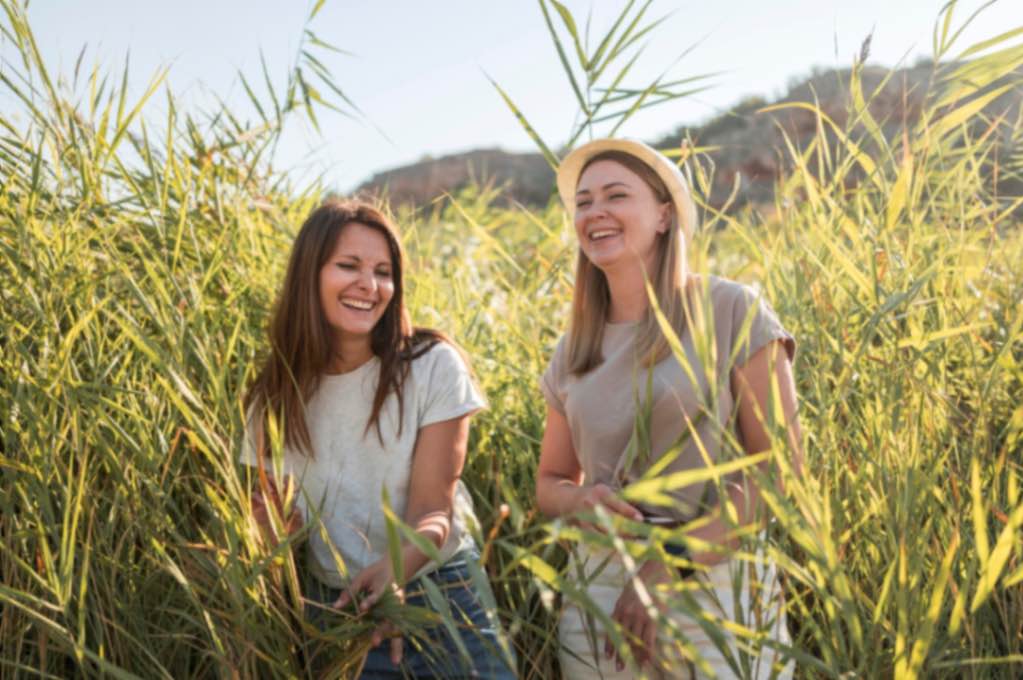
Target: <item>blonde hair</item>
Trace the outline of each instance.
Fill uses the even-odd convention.
[[[576,274],[568,342],[568,371],[576,375],[585,374],[603,362],[601,349],[605,325],[610,307],[610,293],[605,274],[587,258],[580,247],[577,257]],[[687,276],[685,235],[678,219],[678,210],[672,209],[669,228],[656,236],[654,270],[648,273],[660,309],[672,327],[678,332],[684,325],[686,316],[684,292]],[[591,157],[580,171],[579,176],[594,162],[605,160],[617,162],[636,174],[650,187],[659,202],[673,204],[670,193],[659,175],[643,161],[623,151],[607,151]],[[642,365],[651,367],[669,355],[670,349],[651,307],[643,316],[636,343],[637,356],[642,357]]]

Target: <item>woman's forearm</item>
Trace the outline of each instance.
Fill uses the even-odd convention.
[[[575,481],[566,477],[551,474],[541,475],[537,478],[537,504],[540,510],[549,517],[559,517],[574,514],[586,489]]]
[[[740,529],[758,521],[762,524],[764,518],[758,518],[762,504],[759,490],[751,479],[747,479],[737,484],[729,484],[727,488],[728,500],[735,509],[736,523],[725,517],[726,510],[723,504],[719,504],[714,511],[711,519],[697,528],[687,532],[687,536],[695,539],[700,543],[707,544],[703,549],[698,544],[690,555],[695,563],[707,566],[712,566],[726,560],[739,546]]]
[[[414,531],[431,543],[438,549],[442,548],[445,543],[450,532],[452,511],[449,507],[449,509],[426,512],[410,523]],[[430,556],[425,553],[413,543],[406,540],[401,542],[401,546],[404,575],[403,581],[407,581],[429,562]]]

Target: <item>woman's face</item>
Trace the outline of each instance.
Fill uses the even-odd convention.
[[[394,293],[393,265],[386,237],[378,231],[361,223],[353,222],[343,228],[330,256],[319,272],[319,293],[322,312],[336,340],[368,339],[372,330],[383,315]]]
[[[576,192],[575,228],[582,251],[592,263],[603,270],[623,262],[640,260],[649,268],[652,264],[658,234],[666,231],[670,223],[670,204],[659,202],[652,188],[639,176],[618,162],[611,160],[601,160],[590,164],[580,176]]]

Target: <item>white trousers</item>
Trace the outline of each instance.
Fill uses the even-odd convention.
[[[616,671],[616,661],[604,656],[604,628],[600,620],[567,599],[559,622],[560,660],[564,680],[617,680],[679,678],[737,678],[762,680],[792,677],[793,663],[782,665],[781,653],[767,644],[756,642],[721,625],[735,623],[776,644],[790,645],[774,564],[758,564],[732,559],[684,580],[685,594],[671,593],[668,612],[658,628],[658,661],[637,668],[628,663],[622,671]],[[570,561],[569,575],[584,575],[578,584],[597,607],[609,616],[629,579],[629,572],[620,556],[611,550],[578,545]]]

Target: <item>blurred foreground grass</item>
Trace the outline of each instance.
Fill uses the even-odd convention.
[[[307,105],[301,82],[253,127],[224,111],[208,119],[177,111],[169,94],[160,120],[99,73],[68,83],[45,71],[19,7],[5,2],[5,32],[24,60],[0,76],[18,111],[0,114],[0,273],[0,676],[304,677],[296,559],[285,548],[267,555],[246,513],[246,484],[235,464],[242,423],[239,399],[265,343],[263,329],[294,230],[324,195],[318,186],[295,186],[265,162],[284,115]],[[982,110],[1023,60],[1023,49],[999,44],[941,71],[926,114],[895,141],[877,139],[853,70],[854,103],[848,126],[837,131],[822,113],[816,142],[789,150],[796,170],[780,185],[774,209],[731,216],[707,207],[692,259],[695,267],[761,285],[799,344],[797,366],[808,475],[777,502],[770,548],[785,577],[787,607],[802,674],[815,677],[1018,677],[1023,671],[1023,404],[1023,235],[1019,197],[996,194],[996,180],[1023,174],[1023,125],[1018,108],[994,119]],[[563,555],[531,501],[545,408],[536,383],[565,321],[575,247],[559,206],[535,212],[497,207],[498,191],[475,187],[449,201],[398,214],[412,261],[410,304],[417,323],[450,331],[468,351],[492,408],[475,419],[472,452],[464,478],[476,496],[487,570],[525,678],[556,677],[556,592]],[[332,633],[348,670],[365,641],[367,622],[344,617]],[[692,158],[697,187],[706,189],[711,170]]]

